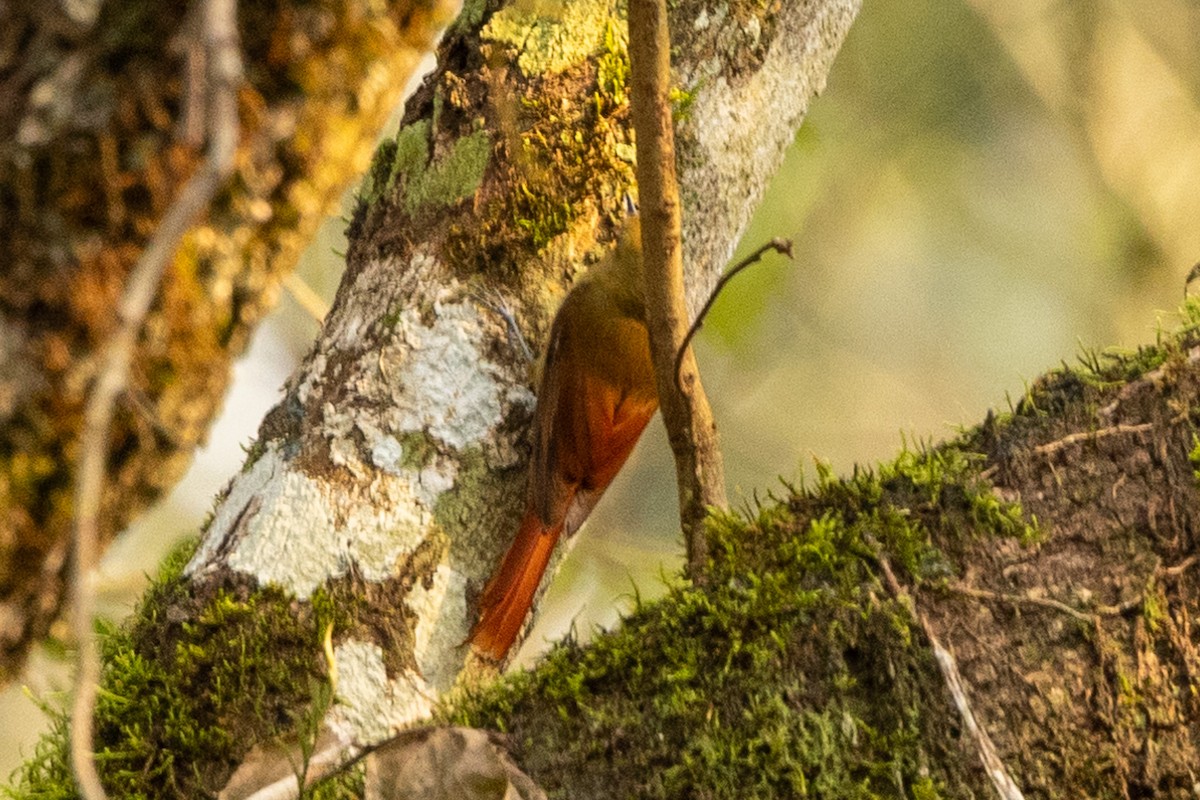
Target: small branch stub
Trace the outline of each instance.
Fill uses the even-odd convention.
[[[690,345],[691,340],[702,327],[705,319],[722,290],[739,273],[753,264],[758,262],[767,251],[772,249],[794,260],[793,245],[791,239],[775,238],[760,247],[722,275],[713,289],[685,336],[675,355],[672,372],[676,388],[681,392],[683,391],[680,375],[680,370],[684,355]]]

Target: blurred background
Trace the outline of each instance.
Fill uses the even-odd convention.
[[[796,262],[770,256],[734,281],[723,294],[698,342],[698,356],[722,437],[731,502],[782,489],[821,458],[841,472],[894,455],[903,437],[938,441],[982,419],[989,407],[1005,408],[1036,376],[1087,349],[1128,348],[1153,340],[1158,324],[1170,329],[1188,271],[1200,258],[1200,7],[1188,0],[898,0],[866,4],[739,252],[747,252],[775,235],[795,239]],[[540,621],[520,655],[525,664],[570,628],[584,640],[640,597],[656,597],[681,563],[673,466],[661,423],[655,422],[577,540],[546,600]],[[167,550],[195,530],[219,488],[237,471],[261,420],[318,331],[318,322],[289,291],[240,364],[226,410],[182,485],[108,552],[103,567],[103,613],[124,616]],[[0,726],[0,776],[16,767],[41,729],[35,698],[57,704],[68,684],[65,664],[45,649],[31,658],[24,684],[0,694],[0,720],[30,722]],[[331,300],[341,275],[344,221],[331,219],[306,255],[299,274],[318,295]]]

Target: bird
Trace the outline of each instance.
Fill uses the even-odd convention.
[[[479,615],[469,638],[474,650],[493,660],[502,662],[522,628],[557,541],[577,531],[620,470],[659,405],[645,316],[640,220],[634,215],[627,217],[615,247],[570,290],[553,319],[545,351],[533,424],[533,448],[528,474],[524,514],[513,541],[479,598]]]

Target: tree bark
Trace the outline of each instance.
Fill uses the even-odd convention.
[[[507,345],[503,321],[476,297],[496,287],[513,302],[528,333],[541,333],[565,287],[611,236],[632,171],[627,114],[624,24],[603,4],[575,0],[544,14],[519,4],[470,3],[439,47],[439,66],[410,103],[398,135],[380,146],[367,176],[351,227],[346,277],[315,347],[264,424],[242,472],[230,483],[186,568],[176,560],[129,627],[109,638],[97,723],[100,771],[113,795],[190,796],[215,792],[251,746],[291,732],[303,739],[323,727],[355,747],[428,717],[442,693],[494,675],[463,647],[478,596],[521,511],[526,429],[533,401],[522,360]],[[674,65],[681,101],[678,135],[688,287],[693,310],[708,293],[825,75],[857,9],[857,2],[827,2],[711,9],[684,3],[673,9],[682,55]],[[26,788],[64,780],[54,737],[25,771]]]
[[[114,308],[128,274],[161,217],[199,161],[203,148],[203,85],[189,85],[188,76],[204,69],[196,61],[194,22],[180,3],[93,3],[65,4],[0,3],[0,127],[0,374],[0,683],[17,674],[29,645],[44,635],[62,607],[73,480],[85,393],[95,373],[97,353],[114,329]],[[241,94],[242,137],[236,175],[214,201],[206,220],[187,234],[147,322],[110,441],[102,539],[104,543],[181,476],[221,403],[232,359],[241,353],[306,241],[368,159],[372,143],[412,71],[448,14],[446,4],[398,2],[382,7],[349,0],[317,8],[287,3],[242,3],[240,29],[248,70]]]

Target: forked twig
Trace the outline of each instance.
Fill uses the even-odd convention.
[[[194,218],[206,207],[232,168],[238,139],[237,88],[243,74],[236,29],[236,0],[206,0],[203,12],[204,45],[209,67],[209,148],[200,170],[190,179],[164,217],[130,275],[118,307],[118,328],[100,354],[97,376],[86,402],[75,491],[74,555],[72,577],[74,590],[73,621],[78,650],[70,739],[71,765],[81,793],[88,800],[103,800],[107,796],[100,781],[94,759],[94,711],[100,673],[100,658],[93,626],[95,599],[95,565],[109,431],[116,399],[124,390],[137,339],[167,264]]]

